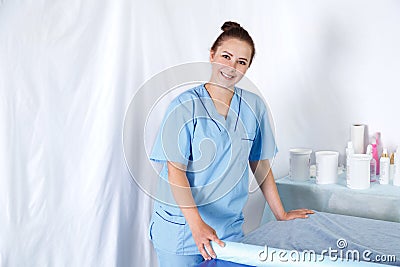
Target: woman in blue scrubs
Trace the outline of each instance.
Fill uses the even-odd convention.
[[[305,218],[313,211],[306,209],[302,209],[286,212],[281,203],[269,162],[275,155],[277,150],[266,107],[262,99],[257,95],[235,86],[251,65],[255,52],[254,43],[247,31],[235,22],[225,22],[222,27],[223,31],[213,44],[210,53],[210,59],[212,70],[210,81],[185,91],[172,101],[166,113],[150,156],[151,160],[163,163],[163,168],[160,174],[159,190],[161,194],[155,202],[149,232],[150,237],[158,256],[160,266],[194,266],[204,260],[217,257],[210,244],[211,240],[224,247],[224,241],[237,241],[243,236],[242,225],[244,220],[242,210],[248,198],[248,172],[250,167],[273,213],[278,220],[289,220],[297,218]]]

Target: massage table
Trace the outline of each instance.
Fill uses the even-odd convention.
[[[343,215],[318,212],[310,215],[308,219],[299,219],[287,221],[270,221],[244,236],[240,242],[226,242],[226,246],[222,248],[212,242],[213,247],[217,255],[218,259],[204,262],[197,266],[201,267],[220,266],[293,266],[340,266],[338,265],[380,267],[388,265],[400,266],[400,223]],[[379,258],[383,260],[378,262]]]

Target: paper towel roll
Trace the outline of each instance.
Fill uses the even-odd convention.
[[[351,127],[351,140],[353,144],[355,154],[363,154],[365,153],[364,138],[365,125],[361,124],[353,124]]]

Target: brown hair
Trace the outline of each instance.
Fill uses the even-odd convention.
[[[235,22],[228,21],[223,24],[221,28],[223,32],[221,33],[215,41],[211,48],[211,51],[216,51],[219,46],[226,40],[231,39],[229,38],[234,38],[238,39],[247,43],[251,46],[252,50],[249,66],[251,65],[253,58],[255,54],[255,48],[254,43],[251,37],[247,31],[237,23]]]

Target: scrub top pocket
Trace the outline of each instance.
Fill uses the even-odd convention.
[[[254,132],[249,132],[245,137],[244,135],[241,139],[243,140],[241,141],[246,141],[253,142],[255,139],[256,133]]]
[[[153,242],[156,248],[161,250],[168,251],[173,253],[182,254],[185,240],[184,235],[185,231],[186,223],[184,216],[180,215],[174,215],[165,210],[160,207],[154,210],[153,213],[149,231],[150,238]]]
[[[250,132],[246,134],[248,135],[241,136],[241,142],[242,148],[244,152],[245,154],[246,152],[246,157],[249,158],[250,152],[254,142],[256,135],[256,133],[254,132]]]

